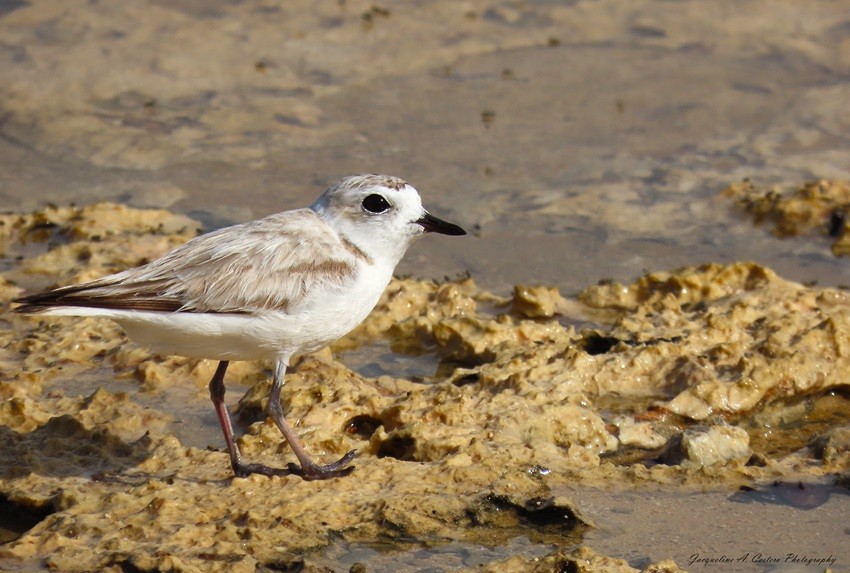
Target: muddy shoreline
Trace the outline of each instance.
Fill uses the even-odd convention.
[[[304,482],[294,476],[233,478],[220,442],[207,449],[185,446],[174,433],[175,422],[199,411],[214,362],[153,355],[130,342],[110,321],[9,315],[9,300],[32,285],[61,284],[98,276],[151,258],[196,234],[198,224],[169,212],[100,205],[3,216],[4,312],[0,421],[2,436],[0,491],[6,512],[19,512],[29,528],[0,547],[0,558],[11,564],[37,563],[56,570],[253,570],[300,562],[321,571],[321,549],[337,538],[351,544],[408,542],[504,545],[519,535],[557,550],[547,556],[493,559],[487,567],[517,567],[583,560],[586,571],[608,570],[609,559],[577,547],[595,523],[582,512],[582,487],[615,491],[760,491],[779,481],[816,491],[819,483],[835,492],[830,503],[845,504],[850,452],[850,396],[844,376],[850,354],[850,295],[839,289],[802,286],[754,263],[717,264],[649,274],[630,284],[606,283],[587,288],[574,300],[547,286],[517,286],[509,298],[482,291],[470,277],[444,282],[396,279],[365,324],[328,350],[300,359],[286,383],[283,405],[311,452],[333,458],[353,448],[359,451],[354,475],[329,482]],[[269,364],[236,362],[227,379],[249,389],[233,408],[248,430],[239,442],[244,455],[273,465],[288,462],[289,452],[265,414]],[[367,379],[335,357],[375,346],[398,356],[431,357],[433,374],[405,379],[391,371]],[[114,378],[131,392],[96,389],[80,395],[64,392],[61,381],[83,376],[93,370],[92,387]],[[153,398],[176,386],[189,389],[188,409],[153,407]],[[785,505],[808,509],[808,497],[788,495]],[[677,570],[669,561],[643,570]]]

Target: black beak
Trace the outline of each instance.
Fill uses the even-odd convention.
[[[423,227],[426,232],[433,232],[441,234],[457,236],[462,235],[466,235],[466,231],[455,224],[449,223],[431,215],[426,212],[421,218],[415,221]]]

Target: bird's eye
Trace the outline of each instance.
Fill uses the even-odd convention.
[[[363,200],[362,205],[365,210],[371,213],[381,213],[389,209],[390,205],[386,199],[383,196],[376,194],[369,195]]]

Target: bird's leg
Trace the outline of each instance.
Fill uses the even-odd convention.
[[[289,471],[294,474],[299,475],[306,480],[317,480],[345,476],[353,472],[354,466],[345,467],[354,459],[355,451],[350,451],[338,461],[324,466],[316,464],[309,455],[293,429],[285,420],[281,404],[281,391],[286,370],[286,363],[279,359],[276,363],[273,382],[269,397],[269,414],[289,444],[300,463],[300,468],[294,464],[289,464]]]
[[[245,477],[253,472],[268,476],[283,475],[289,475],[293,472],[288,469],[273,468],[262,464],[247,464],[243,462],[233,432],[230,416],[224,402],[225,391],[224,380],[225,373],[230,361],[220,361],[216,371],[209,384],[210,396],[214,405],[225,439],[230,457],[233,471],[237,477]]]

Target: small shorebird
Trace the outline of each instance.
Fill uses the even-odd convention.
[[[160,353],[219,360],[219,364],[208,388],[222,428],[235,476],[252,474],[277,475],[297,474],[307,480],[324,479],[350,474],[354,450],[328,466],[315,463],[285,419],[279,396],[291,357],[317,351],[351,331],[374,308],[410,243],[426,232],[464,236],[464,229],[430,215],[422,206],[418,192],[404,180],[386,175],[358,175],[344,178],[326,190],[310,207],[288,211],[202,235],[148,264],[95,280],[17,299],[19,313],[106,317],[118,323],[130,337]],[[269,414],[293,450],[300,464],[279,468],[243,461],[233,433],[231,420],[224,403],[224,376],[230,360],[272,359],[275,373],[269,397]]]

